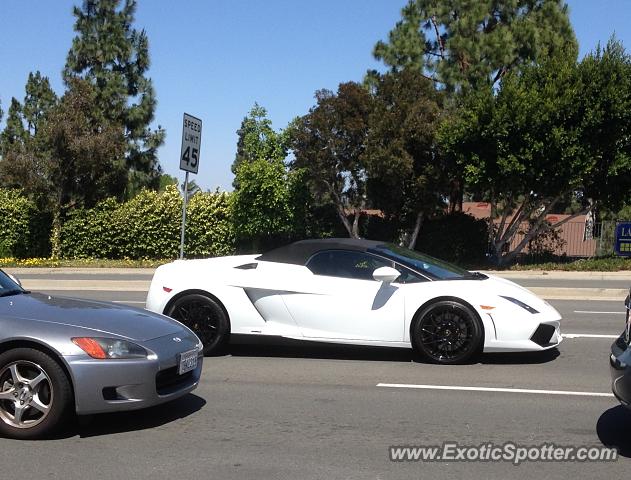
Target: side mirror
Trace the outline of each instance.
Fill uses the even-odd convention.
[[[8,273],[7,272],[7,276],[21,287],[22,287],[22,285],[19,279],[13,275]]]
[[[391,267],[380,267],[373,272],[373,276],[374,280],[385,283],[391,283],[395,281],[400,275],[399,271]]]

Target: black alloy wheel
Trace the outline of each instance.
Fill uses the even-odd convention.
[[[212,299],[202,294],[190,294],[181,297],[171,304],[164,313],[180,322],[193,331],[200,339],[204,346],[204,354],[207,355],[217,353],[227,338],[229,330],[228,320],[226,315],[220,305]]]
[[[440,301],[429,306],[416,316],[412,330],[412,342],[415,349],[432,362],[442,364],[455,364],[464,363],[479,351],[483,337],[483,328],[477,315],[467,306],[456,301]]]

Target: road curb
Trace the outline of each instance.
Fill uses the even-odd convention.
[[[547,300],[572,300],[583,301],[587,300],[614,301],[618,301],[623,302],[629,291],[625,289],[588,288],[543,287],[528,287],[527,289],[538,296]]]
[[[32,279],[24,279],[22,282],[24,289],[35,291],[88,291],[141,292],[147,292],[150,286],[150,281],[138,280],[129,281],[107,280],[92,281],[78,280],[70,280],[56,281]]]

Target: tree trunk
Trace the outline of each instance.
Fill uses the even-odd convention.
[[[359,223],[361,215],[361,210],[360,208],[356,208],[355,210],[353,223],[352,230],[352,238],[359,238]]]
[[[346,215],[346,213],[342,205],[337,205],[336,209],[339,217],[344,226],[347,231],[349,237],[353,239],[353,228]]]
[[[410,237],[408,244],[408,249],[414,250],[416,245],[416,244],[420,231],[424,218],[424,212],[418,212],[416,219],[414,228]]]
[[[579,215],[584,212],[576,213],[557,223],[549,227],[545,222],[546,217],[562,196],[560,195],[550,201],[536,218],[534,225],[532,225],[520,243],[512,250],[503,255],[498,255],[498,265],[502,266],[510,263],[514,261],[516,257],[532,239],[542,232],[550,228],[553,229],[557,228],[571,219]],[[511,241],[517,231],[518,224],[514,223],[513,228],[510,227],[505,238],[501,239],[501,246]],[[522,210],[520,215],[528,217],[526,210]],[[512,219],[516,222],[521,222],[521,219]],[[541,207],[531,211],[539,210],[543,205]]]
[[[463,205],[463,183],[461,179],[455,179],[450,182],[449,204],[448,213],[461,212]]]
[[[53,214],[51,235],[50,239],[51,243],[51,258],[56,259],[60,258],[61,254],[61,209],[59,205],[55,205],[53,208]]]

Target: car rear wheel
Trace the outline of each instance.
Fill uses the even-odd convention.
[[[426,358],[434,363],[447,364],[457,364],[465,362],[478,352],[482,344],[483,338],[483,328],[477,315],[467,306],[456,301],[440,301],[429,306],[419,313],[415,318],[412,330],[412,343],[415,349]]]
[[[0,435],[18,439],[32,439],[48,436],[61,426],[65,417],[69,414],[72,403],[72,392],[70,382],[66,374],[57,361],[50,356],[38,350],[27,348],[17,348],[0,354]]]
[[[228,335],[229,330],[227,317],[220,305],[212,299],[202,294],[190,294],[177,299],[172,305],[168,307],[165,314],[179,321],[192,330],[200,339],[204,346],[204,354],[209,355],[218,352],[225,341]]]

